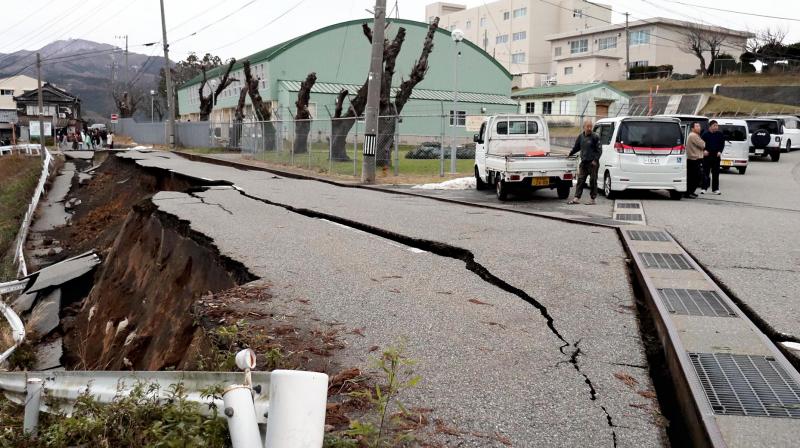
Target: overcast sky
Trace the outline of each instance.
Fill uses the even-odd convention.
[[[374,0],[165,0],[166,18],[172,60],[182,59],[191,51],[201,54],[209,51],[224,58],[245,56],[277,43],[330,24],[370,16],[364,9],[373,7]],[[161,40],[159,0],[4,0],[3,7],[4,24],[0,28],[0,52],[7,53],[22,49],[35,50],[54,40],[80,38],[123,46],[123,40],[114,37],[128,33],[131,51],[148,54],[161,52],[160,46],[145,47],[140,44]],[[614,8],[613,22],[623,21],[621,13],[629,11],[633,20],[661,16],[685,20],[692,19],[731,28],[754,31],[766,27],[779,27],[789,31],[788,42],[800,41],[800,21],[778,20],[710,10],[676,3],[700,4],[728,10],[800,19],[800,0],[604,0]],[[399,0],[399,17],[423,21],[425,17],[425,5],[432,2],[423,0]],[[471,1],[461,2],[471,7],[483,5],[483,1]],[[549,4],[541,2],[539,8],[555,8]],[[395,4],[393,0],[387,0],[391,11]]]

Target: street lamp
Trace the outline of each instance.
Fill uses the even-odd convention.
[[[456,142],[456,138],[458,119],[457,106],[458,84],[458,58],[460,54],[458,44],[464,39],[464,33],[459,29],[455,29],[451,31],[451,37],[455,43],[454,62],[453,66],[454,70],[453,98],[452,117],[452,132],[451,155],[451,173],[455,174],[457,169],[456,164],[457,153]]]
[[[155,90],[150,90],[151,100],[151,122],[154,122],[154,100]]]

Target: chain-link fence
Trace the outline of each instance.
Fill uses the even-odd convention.
[[[240,151],[243,157],[271,163],[302,168],[318,172],[346,176],[360,177],[361,173],[364,136],[366,131],[364,121],[352,118],[339,119],[275,120],[269,122],[247,121],[236,123],[212,123],[213,136],[221,147]],[[474,157],[474,146],[471,128],[467,129],[465,117],[461,117],[455,132],[448,116],[390,116],[380,117],[377,135],[376,161],[379,175],[390,176],[398,175],[428,177],[451,172],[451,148],[455,146],[456,172],[471,174]]]

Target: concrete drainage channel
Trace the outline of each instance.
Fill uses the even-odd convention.
[[[393,194],[404,194],[468,206],[530,215],[582,224],[616,228],[631,261],[632,273],[649,313],[640,317],[643,322],[652,322],[653,328],[642,328],[643,333],[654,331],[657,335],[672,384],[671,389],[675,400],[672,419],[681,415],[687,432],[677,436],[696,446],[730,447],[773,446],[794,446],[800,437],[800,375],[776,345],[742,309],[683,248],[666,230],[647,226],[642,201],[628,200],[614,202],[613,219],[599,220],[558,214],[515,210],[427,196],[420,194],[325,181],[343,187],[370,189]],[[193,156],[189,159],[248,169],[261,169],[253,166],[221,161],[208,157]],[[316,179],[273,169],[262,170],[293,178]],[[464,259],[440,246],[439,254]],[[314,211],[293,209],[301,214],[318,215]],[[663,407],[670,408],[662,399],[663,388],[658,394]],[[342,223],[359,229],[360,223]],[[394,240],[401,235],[382,235]],[[420,242],[400,241],[413,246]],[[574,359],[580,353],[575,346]],[[326,219],[339,219],[325,215]]]

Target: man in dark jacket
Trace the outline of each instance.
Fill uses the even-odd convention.
[[[580,152],[581,161],[578,172],[578,178],[575,195],[568,203],[571,204],[578,204],[582,195],[585,185],[587,176],[591,176],[590,183],[590,200],[585,203],[588,205],[594,205],[597,194],[597,180],[599,161],[602,154],[602,147],[600,142],[600,138],[596,133],[592,132],[593,124],[591,120],[584,121],[584,130],[578,137],[569,155],[570,156]]]
[[[719,179],[721,156],[725,146],[725,139],[724,135],[719,129],[719,124],[714,120],[709,121],[709,128],[701,136],[706,143],[702,165],[703,175],[701,190],[701,194],[705,194],[711,185],[712,194],[718,195],[721,194],[719,187]]]

